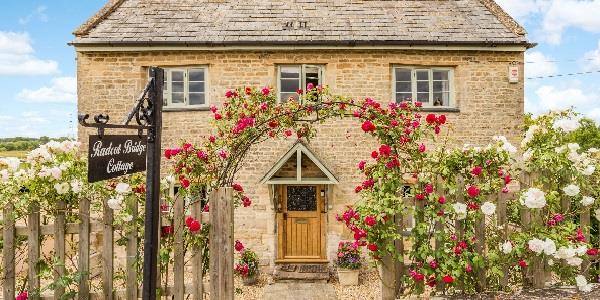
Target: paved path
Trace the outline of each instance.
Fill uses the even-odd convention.
[[[265,296],[265,300],[337,300],[335,289],[331,284],[325,283],[294,282],[293,282],[280,281],[266,286],[264,294]]]

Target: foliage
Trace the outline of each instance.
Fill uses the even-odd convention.
[[[256,253],[250,249],[245,247],[239,240],[236,240],[235,245],[235,249],[238,254],[238,261],[235,266],[234,270],[236,274],[244,278],[253,277],[257,275],[259,270],[258,265],[259,261],[258,257]]]
[[[12,138],[0,138],[0,152],[9,151],[30,151],[38,147],[43,144],[45,144],[52,140],[61,142],[69,139],[65,137],[51,139],[48,137],[43,136],[39,138],[16,137]]]
[[[338,245],[337,258],[337,264],[338,268],[354,270],[360,269],[362,265],[362,259],[360,255],[360,249],[359,245],[355,242],[345,241],[340,241]]]

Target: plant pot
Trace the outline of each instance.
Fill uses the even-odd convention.
[[[251,286],[257,284],[258,274],[254,274],[256,275],[245,277],[243,279],[243,285],[247,286]]]
[[[360,270],[358,269],[354,270],[350,269],[341,269],[339,267],[337,271],[340,284],[340,285],[347,286],[354,286],[358,285],[358,279]]]

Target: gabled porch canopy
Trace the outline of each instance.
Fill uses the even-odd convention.
[[[290,148],[286,154],[282,156],[260,181],[261,184],[338,184],[338,181],[330,170],[300,141]]]

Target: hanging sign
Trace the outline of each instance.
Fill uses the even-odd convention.
[[[89,139],[88,164],[88,180],[90,183],[113,178],[146,170],[146,162],[147,140],[146,136],[130,135],[104,135],[101,137],[97,135],[91,135]]]
[[[519,81],[519,67],[516,65],[511,65],[510,67],[509,65],[508,78],[510,83],[518,83]]]

